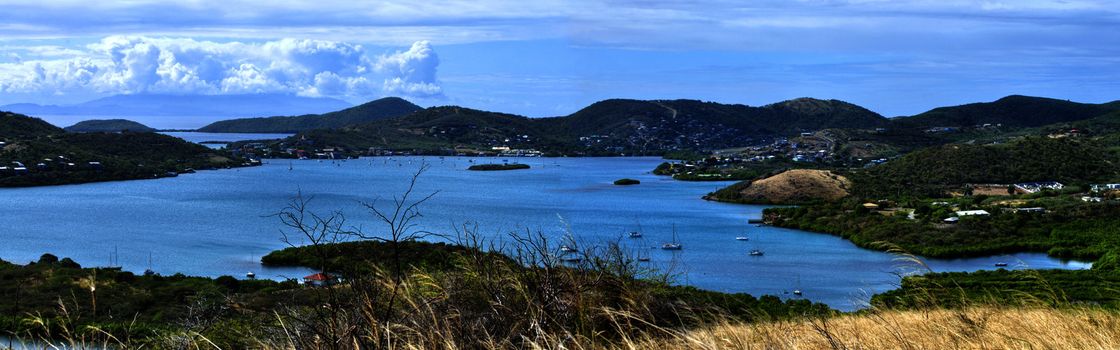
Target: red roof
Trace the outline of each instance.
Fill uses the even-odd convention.
[[[330,275],[323,273],[318,273],[310,275],[304,277],[304,280],[323,281],[327,281],[332,278],[331,277]]]

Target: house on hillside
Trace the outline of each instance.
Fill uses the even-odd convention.
[[[1116,190],[1120,190],[1120,183],[1114,183],[1112,184],[1095,184],[1091,185],[1091,192],[1099,192]]]
[[[956,211],[955,213],[958,217],[975,216],[988,216],[991,214],[985,210],[965,210],[963,211]]]
[[[1015,188],[1026,193],[1036,193],[1043,190],[1060,190],[1064,188],[1064,185],[1058,182],[1052,181],[1046,182],[1035,182],[1014,184]]]
[[[321,272],[310,275],[304,277],[303,280],[305,285],[317,287],[323,287],[332,285],[338,283],[338,278],[330,274]]]

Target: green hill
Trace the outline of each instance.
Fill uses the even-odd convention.
[[[1115,111],[1120,110],[1120,103],[1116,102],[1101,104],[1088,104],[1048,98],[1013,95],[992,102],[967,104],[958,106],[937,108],[914,116],[896,118],[892,120],[897,126],[912,127],[964,127],[987,124],[1000,124],[1010,127],[1036,127],[1050,124],[1088,119]]]
[[[431,108],[398,118],[383,119],[334,130],[317,130],[305,132],[287,141],[309,140],[314,144],[346,147],[352,149],[375,147],[394,149],[434,149],[467,148],[487,150],[493,147],[530,148],[560,153],[581,155],[656,154],[676,150],[713,149],[748,145],[765,138],[794,135],[799,132],[828,128],[872,128],[889,124],[887,119],[863,108],[836,100],[799,99],[761,107],[754,107],[688,100],[658,100],[650,101],[616,99],[597,102],[568,116],[548,118],[533,118],[452,106]]]
[[[82,133],[95,132],[119,132],[123,131],[146,132],[153,132],[157,130],[134,121],[121,119],[110,119],[108,120],[88,120],[77,123],[64,129],[69,132],[78,132]]]
[[[0,140],[8,140],[39,137],[63,132],[63,130],[55,126],[40,119],[31,117],[25,115],[8,112],[0,112]]]
[[[331,129],[383,119],[403,116],[422,109],[420,107],[404,99],[393,97],[387,97],[342,110],[323,114],[313,114],[298,116],[285,116],[237,119],[221,121],[202,127],[197,131],[204,132],[231,133],[235,132],[248,133],[295,133],[308,130],[319,129]]]
[[[1117,157],[1098,141],[1086,139],[1032,137],[1006,144],[986,145],[953,144],[922,149],[852,175],[856,193],[868,198],[908,195],[941,196],[949,189],[957,189],[966,184],[1014,183],[1042,181],[1059,181],[1066,185],[1075,185],[1114,180],[1118,177]]]

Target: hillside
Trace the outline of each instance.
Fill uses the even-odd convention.
[[[321,114],[312,114],[297,116],[284,116],[257,118],[248,118],[219,121],[200,128],[199,132],[234,133],[295,133],[315,129],[332,129],[384,119],[403,116],[421,110],[422,108],[404,99],[393,97],[387,97],[349,108],[333,112]]]
[[[37,186],[134,179],[146,179],[178,175],[191,169],[211,169],[249,165],[249,161],[220,150],[215,150],[174,137],[150,132],[91,132],[71,133],[36,118],[2,111],[0,115],[0,164],[0,187]],[[115,125],[123,125],[116,121],[108,121]]]
[[[213,169],[246,165],[246,160],[177,138],[155,133],[63,133],[35,139],[10,142],[0,153],[0,172],[0,187],[14,187],[50,185],[135,179],[145,179],[174,176],[189,169]],[[26,165],[26,170],[17,172],[14,161]]]
[[[40,119],[31,117],[25,115],[9,112],[0,112],[0,141],[5,140],[9,140],[31,138],[53,134],[61,133],[63,130]]]
[[[123,119],[109,119],[107,120],[88,120],[77,123],[63,129],[69,132],[78,132],[82,133],[91,132],[118,132],[123,131],[146,132],[153,132],[157,130],[137,122]]]
[[[788,204],[798,204],[823,201],[827,202],[838,200],[847,196],[852,183],[846,178],[826,170],[794,169],[761,179],[752,181],[745,181],[720,190],[706,197],[706,199],[720,201],[746,203]]]
[[[1120,104],[1116,103],[1096,104],[1080,103],[1048,98],[1012,95],[993,102],[975,103],[949,107],[941,107],[913,116],[896,118],[892,120],[895,125],[906,127],[964,127],[987,124],[1000,124],[1011,127],[1036,127],[1050,124],[1088,119],[1119,110]]]
[[[310,130],[287,141],[291,143],[308,140],[317,145],[339,146],[359,150],[374,147],[401,150],[421,149],[426,150],[462,148],[489,150],[493,147],[532,148],[556,154],[589,155],[656,154],[677,150],[705,150],[748,145],[764,139],[793,135],[799,132],[827,128],[873,128],[889,123],[885,118],[860,107],[834,100],[829,101],[801,99],[760,107],[754,107],[688,100],[661,100],[647,101],[617,99],[598,102],[567,116],[548,118],[531,118],[452,106],[432,108],[399,118],[384,119],[335,130]]]
[[[1040,181],[1058,181],[1068,185],[1072,185],[1113,180],[1118,176],[1116,155],[1107,151],[1100,142],[1088,139],[1032,137],[1007,144],[985,145],[954,144],[922,149],[870,169],[852,174],[856,192],[867,197],[891,196],[901,194],[941,196],[949,189],[959,188],[966,184],[1012,183]]]

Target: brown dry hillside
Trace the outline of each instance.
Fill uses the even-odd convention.
[[[834,201],[847,196],[851,187],[851,182],[846,178],[825,170],[793,169],[762,179],[749,182],[743,182],[721,190],[706,197],[709,199],[723,201],[753,203],[793,204],[820,201]]]

